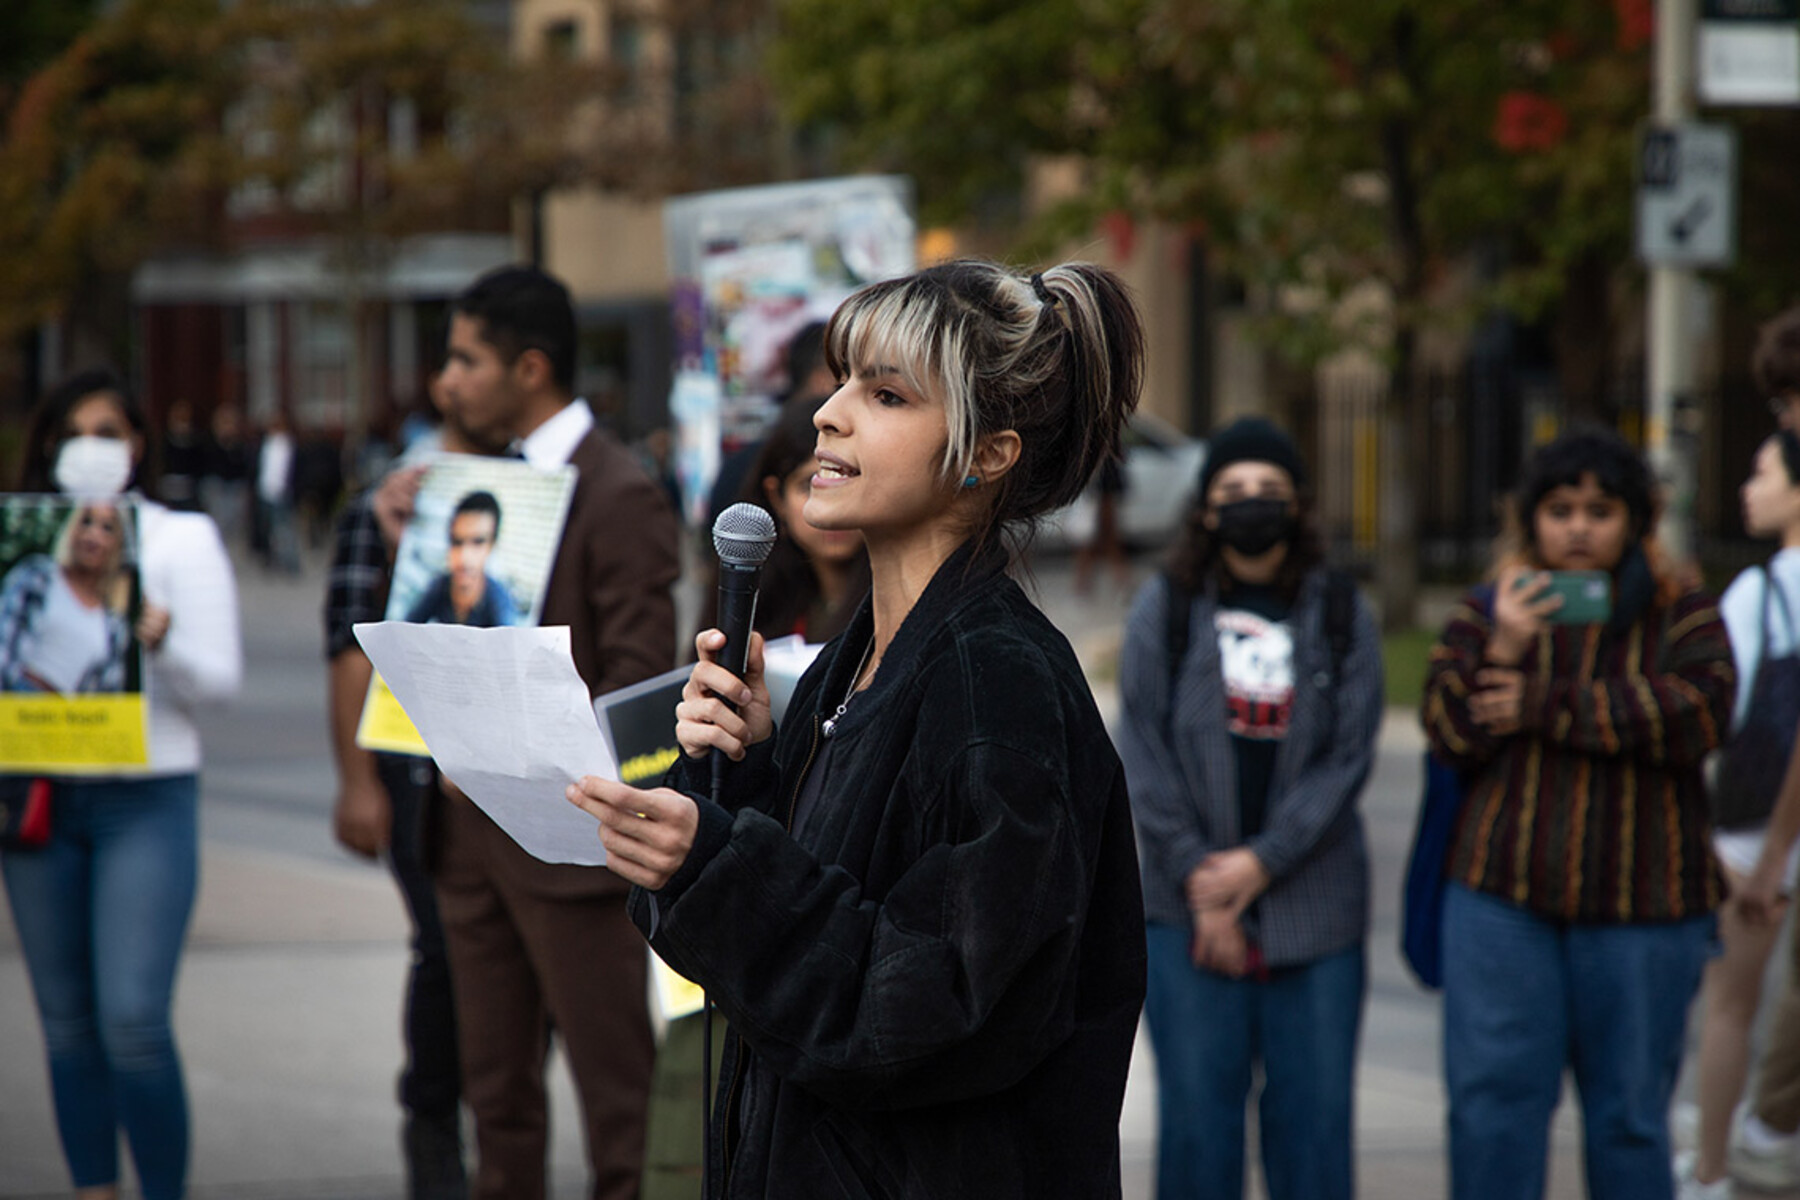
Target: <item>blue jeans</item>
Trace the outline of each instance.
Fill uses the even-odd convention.
[[[1346,1200],[1354,1194],[1353,1133],[1354,1070],[1366,980],[1364,948],[1359,944],[1302,966],[1273,969],[1267,981],[1231,979],[1194,966],[1189,956],[1191,932],[1187,926],[1151,924],[1148,929],[1148,976],[1146,1012],[1156,1060],[1159,1096],[1158,1200],[1240,1200],[1244,1193],[1246,1108],[1258,1063],[1263,1074],[1259,1113],[1263,1168],[1270,1200]]]
[[[58,1129],[75,1188],[102,1186],[118,1181],[118,1132],[126,1134],[145,1200],[175,1200],[184,1192],[189,1143],[188,1105],[170,1020],[174,982],[197,885],[197,777],[191,774],[147,779],[59,781],[54,799],[52,840],[40,849],[0,854],[0,865],[41,1018]]]
[[[1671,1200],[1673,1191],[1667,1114],[1681,1063],[1688,1009],[1715,941],[1715,921],[1710,915],[1676,922],[1623,925],[1569,924],[1550,921],[1500,899],[1453,885],[1447,891],[1444,915],[1444,1056],[1449,1102],[1451,1176],[1453,1200],[1541,1200],[1546,1186],[1549,1126],[1559,1098],[1565,1067],[1572,1068],[1583,1112],[1585,1170],[1589,1200]]]

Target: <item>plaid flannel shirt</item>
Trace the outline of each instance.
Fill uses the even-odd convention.
[[[383,620],[392,565],[373,512],[372,491],[364,490],[346,504],[337,522],[324,610],[326,659],[357,647],[352,628],[358,622]]]

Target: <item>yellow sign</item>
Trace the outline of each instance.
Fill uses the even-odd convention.
[[[356,734],[356,743],[364,749],[408,754],[422,757],[430,755],[428,748],[398,700],[377,671],[373,676]]]
[[[704,992],[702,988],[683,977],[652,951],[651,966],[658,1009],[663,1020],[670,1021],[701,1011],[704,1004]]]
[[[148,765],[146,711],[142,694],[92,694],[69,697],[51,693],[0,693],[0,768],[13,773],[30,772],[81,774],[113,774],[140,771]]]
[[[619,764],[619,781],[640,787],[657,785],[681,753],[677,746],[669,746],[656,751],[636,755]]]

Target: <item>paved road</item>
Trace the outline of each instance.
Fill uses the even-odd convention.
[[[333,782],[326,746],[319,642],[320,568],[315,559],[299,581],[241,569],[249,675],[242,699],[207,722],[201,893],[175,1011],[194,1107],[192,1194],[198,1200],[395,1200],[403,1194],[393,1084],[399,1061],[399,999],[406,959],[403,910],[383,871],[352,860],[331,841],[328,828]],[[1412,985],[1394,950],[1398,884],[1417,792],[1420,739],[1409,713],[1390,714],[1365,804],[1375,869],[1375,927],[1359,1089],[1359,1169],[1362,1195],[1383,1200],[1423,1200],[1444,1195],[1436,1000]],[[9,921],[0,918],[0,1189],[0,1199],[67,1195],[49,1111],[36,1022]],[[1109,663],[1126,597],[1110,589],[1087,599],[1073,596],[1066,559],[1038,564],[1039,598],[1089,662],[1104,708],[1113,705]],[[1151,1193],[1155,1117],[1152,1067],[1141,1039],[1122,1126],[1127,1200],[1145,1200]],[[554,1067],[553,1152],[556,1198],[575,1200],[584,1184],[573,1096],[560,1065]],[[1576,1124],[1566,1105],[1556,1122],[1552,1200],[1580,1196]]]

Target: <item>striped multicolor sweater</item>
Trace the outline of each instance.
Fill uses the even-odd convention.
[[[1711,912],[1722,900],[1722,877],[1710,849],[1710,820],[1701,764],[1728,729],[1736,676],[1725,628],[1712,598],[1696,593],[1653,608],[1622,637],[1605,637],[1600,626],[1552,626],[1520,664],[1526,678],[1521,733],[1497,737],[1472,722],[1467,705],[1492,627],[1484,607],[1469,596],[1456,608],[1431,656],[1422,716],[1431,747],[1446,761],[1464,770],[1469,788],[1448,859],[1449,878],[1552,919],[1605,924],[1673,920]]]

